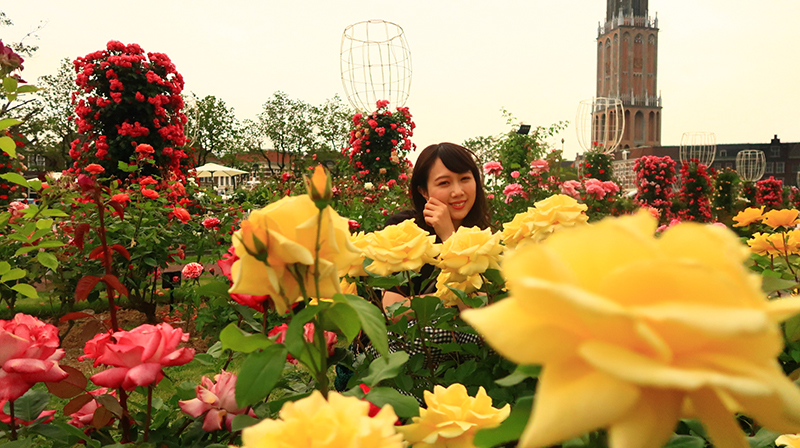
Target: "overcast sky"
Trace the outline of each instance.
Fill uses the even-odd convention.
[[[186,80],[186,90],[201,96],[215,95],[234,107],[239,118],[255,118],[264,102],[277,90],[316,105],[337,94],[344,98],[339,60],[342,33],[348,25],[370,19],[384,19],[403,27],[412,56],[413,74],[408,103],[418,128],[413,140],[420,148],[441,141],[463,142],[467,138],[501,133],[508,129],[499,109],[506,108],[522,121],[535,126],[566,120],[572,124],[551,142],[560,146],[563,137],[565,153],[570,158],[580,149],[573,124],[579,101],[595,96],[595,44],[598,22],[605,17],[605,0],[406,0],[402,1],[272,0],[140,0],[135,2],[100,0],[5,0],[0,7],[16,25],[3,30],[3,41],[17,41],[40,23],[45,23],[36,40],[27,41],[40,47],[39,53],[25,62],[24,77],[31,81],[42,75],[56,73],[61,58],[75,58],[103,48],[108,40],[140,44],[146,51],[167,53]],[[717,143],[765,143],[776,133],[784,141],[800,142],[800,0],[650,0],[650,16],[659,15],[658,87],[663,97],[662,144],[679,145],[682,133],[692,131],[715,132]]]

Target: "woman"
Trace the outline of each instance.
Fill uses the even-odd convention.
[[[489,227],[490,221],[488,206],[481,179],[481,173],[471,152],[462,146],[451,143],[441,143],[428,146],[421,153],[416,162],[409,187],[409,193],[415,208],[395,214],[387,220],[386,225],[398,224],[408,219],[414,219],[417,225],[428,232],[437,236],[436,242],[441,243],[447,240],[460,226],[485,228]],[[424,265],[420,272],[420,276],[414,278],[414,291],[419,292],[425,280],[430,279],[428,290],[435,284],[433,276],[434,266]],[[383,307],[408,299],[409,287],[384,292]]]

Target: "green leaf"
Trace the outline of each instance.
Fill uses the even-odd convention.
[[[33,286],[23,283],[18,283],[10,288],[30,298],[39,298],[38,293]]]
[[[16,145],[13,139],[7,136],[2,136],[0,139],[0,150],[6,153],[9,157],[14,158],[16,157]]]
[[[26,270],[15,268],[0,277],[0,283],[4,283],[23,278],[26,274]]]
[[[473,441],[474,445],[479,448],[488,448],[518,440],[528,422],[533,406],[533,396],[521,397],[512,408],[511,412],[508,418],[501,423],[498,427],[480,430],[477,432]]]
[[[345,337],[348,344],[358,335],[361,329],[361,323],[357,313],[339,293],[334,296],[335,304],[331,307],[324,311],[326,317],[325,321],[330,322],[338,328]]]
[[[0,448],[28,448],[32,446],[32,438],[27,438],[4,443],[0,446]]]
[[[43,241],[36,246],[37,250],[39,248],[46,248],[61,247],[65,245],[65,243],[61,241],[55,240],[49,240],[47,241]]]
[[[15,77],[9,76],[8,76],[3,79],[3,86],[6,92],[10,93],[14,93],[17,91],[18,81]]]
[[[0,122],[0,130],[6,129],[8,128],[22,123],[22,121],[17,119],[11,118],[7,118],[5,119],[1,119]]]
[[[36,228],[39,229],[48,229],[52,228],[53,223],[53,219],[41,219],[36,222]]]
[[[9,263],[5,261],[0,261],[0,275],[3,275],[10,271],[11,267]]]
[[[769,275],[767,276],[762,276],[762,290],[766,293],[771,293],[776,291],[794,289],[798,284],[795,280],[789,280]]]
[[[528,378],[537,378],[541,369],[540,366],[529,366],[521,365],[516,367],[515,371],[505,377],[494,381],[499,385],[505,387],[513,386],[520,383]]]
[[[287,352],[286,347],[281,344],[273,344],[261,352],[251,353],[243,362],[237,381],[235,396],[238,405],[242,408],[256,403],[266,398],[278,382],[285,366]]]
[[[688,435],[673,435],[665,446],[665,448],[705,448],[705,440],[700,437]]]
[[[791,342],[795,342],[800,340],[800,315],[796,315],[784,321],[784,329],[785,335],[787,340]]]
[[[15,416],[21,420],[30,421],[36,420],[41,413],[45,410],[49,402],[50,394],[45,391],[31,389],[14,402],[15,412]]]
[[[60,444],[69,444],[69,434],[65,430],[58,426],[50,424],[35,424],[37,425],[30,426],[28,430],[33,433],[41,435]]]
[[[403,395],[394,388],[384,387],[377,387],[372,389],[366,396],[366,400],[374,404],[379,407],[389,404],[392,406],[397,416],[403,418],[408,418],[418,416],[420,407],[416,399],[410,396]]]
[[[42,211],[41,215],[45,217],[68,217],[69,215],[63,211],[62,210],[54,209],[47,209]]]
[[[380,383],[380,381],[397,376],[402,370],[409,358],[408,353],[401,351],[388,354],[387,356],[382,356],[374,360],[369,366],[368,375],[363,378],[362,382],[368,386],[373,387]]]
[[[751,448],[765,448],[771,446],[775,441],[783,433],[772,431],[766,428],[762,428],[757,431],[754,437],[748,437],[748,441]]]
[[[438,297],[431,295],[426,296],[416,297],[411,299],[411,307],[416,315],[417,321],[420,328],[428,325],[436,309],[442,302]]]
[[[17,93],[19,94],[36,92],[40,89],[33,85],[28,84],[30,85],[25,85],[17,88]]]
[[[388,355],[388,337],[383,315],[377,307],[369,302],[358,296],[350,295],[343,295],[347,302],[357,313],[363,330],[366,333],[375,349],[383,356]]]
[[[118,161],[118,169],[121,171],[129,173],[137,170],[139,166],[135,165],[132,165],[132,166],[127,163],[122,161]]]
[[[217,281],[213,281],[209,283],[201,286],[196,289],[197,295],[203,297],[220,297],[229,298],[229,294],[228,291],[230,287],[227,282]]]
[[[245,414],[241,414],[235,416],[232,422],[232,427],[231,431],[236,432],[240,431],[245,428],[252,426],[258,423],[260,421],[257,419]]]
[[[59,263],[57,257],[51,253],[47,252],[39,252],[37,255],[37,261],[44,266],[54,271],[56,271],[58,267]]]
[[[27,188],[28,187],[28,183],[22,175],[12,172],[8,172],[10,173],[1,174],[0,177],[1,178],[13,183],[23,186]]]
[[[257,350],[264,349],[274,344],[263,333],[249,334],[241,330],[235,323],[231,323],[223,329],[219,336],[222,343],[222,350],[229,349],[239,352],[246,353],[251,353]]]
[[[35,180],[31,179],[33,180],[28,180],[29,187],[36,191],[40,191],[42,188],[42,182],[38,180]]]
[[[308,306],[294,316],[288,326],[284,343],[289,352],[299,361],[307,367],[314,365],[321,366],[321,359],[322,355],[315,344],[306,342],[304,336],[304,327],[306,323],[311,322],[314,318],[323,308],[319,306]]]

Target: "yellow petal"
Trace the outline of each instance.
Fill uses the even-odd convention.
[[[675,390],[646,388],[642,390],[640,399],[628,414],[612,425],[608,432],[609,436],[609,445],[613,448],[634,448],[663,447],[672,434],[679,418],[684,394]]]
[[[754,379],[732,375],[727,375],[711,369],[701,369],[679,368],[660,363],[654,360],[630,351],[625,348],[598,341],[588,341],[581,345],[578,354],[592,367],[607,373],[628,382],[644,387],[674,388],[684,390],[696,390],[702,387],[712,385],[736,390],[751,395],[769,395],[772,391],[768,386]]]
[[[704,388],[690,394],[689,397],[701,421],[704,425],[714,445],[718,447],[735,448],[748,448],[749,446],[744,434],[735,418],[725,407],[722,401],[711,388]]]
[[[462,311],[461,317],[486,338],[487,342],[501,354],[516,363],[524,365],[558,361],[575,353],[581,341],[577,335],[543,321],[521,308],[516,300],[504,299],[490,306],[479,309],[470,309]]]
[[[639,399],[640,393],[638,388],[592,368],[579,360],[549,364],[543,368],[535,398],[533,414],[520,440],[520,446],[524,448],[550,446],[601,427],[605,427],[628,414]]]

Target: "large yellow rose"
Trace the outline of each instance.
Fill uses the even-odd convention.
[[[374,237],[373,233],[358,232],[358,233],[351,235],[351,242],[357,249],[360,256],[354,259],[352,264],[341,269],[340,268],[339,275],[342,276],[348,275],[351,277],[368,276],[363,267],[363,263],[365,259],[364,251],[366,247],[373,243]]]
[[[419,271],[424,264],[435,264],[435,257],[439,254],[440,245],[435,243],[435,236],[430,234],[416,225],[414,221],[410,219],[399,224],[387,226],[381,231],[374,232],[372,242],[364,247],[364,255],[374,261],[365,270],[377,275],[386,276],[403,271]]]
[[[437,290],[436,295],[442,298],[447,306],[452,306],[458,303],[456,296],[446,287],[449,285],[469,293],[481,288],[483,281],[481,275],[488,269],[498,269],[503,248],[500,244],[500,233],[492,234],[490,229],[481,230],[477,227],[460,227],[442,245],[437,266],[442,269],[437,280]]]
[[[761,220],[762,216],[765,206],[761,206],[760,208],[752,207],[747,208],[736,215],[733,219],[736,223],[732,226],[737,227],[745,227],[753,223]]]
[[[369,403],[354,397],[346,397],[334,392],[329,392],[327,402],[319,391],[315,391],[308,397],[297,401],[284,404],[277,420],[266,419],[255,425],[244,429],[242,434],[243,448],[309,448],[403,448],[402,435],[397,433],[394,424],[398,418],[390,405],[386,405],[373,417],[369,417]]]
[[[415,448],[446,448],[450,447],[469,448],[474,447],[473,440],[476,432],[481,429],[496,427],[506,419],[510,413],[510,407],[507,403],[503,408],[499,409],[492,407],[492,400],[481,386],[475,398],[469,396],[466,389],[462,384],[455,383],[446,388],[436,384],[433,394],[429,391],[424,391],[424,397],[427,407],[420,409],[420,417],[413,417],[413,423],[397,428]]]
[[[557,194],[536,203],[525,212],[517,214],[510,223],[504,223],[502,237],[504,244],[508,247],[516,247],[531,242],[542,241],[551,234],[563,228],[584,224],[588,221],[588,217],[585,213],[587,206],[579,203],[573,198],[567,195]]]
[[[308,296],[329,297],[340,291],[338,269],[350,265],[358,255],[358,251],[350,242],[347,220],[339,215],[330,207],[319,210],[308,195],[293,197],[285,197],[259,210],[253,211],[238,231],[234,233],[233,243],[236,254],[239,258],[232,266],[231,272],[234,284],[228,292],[253,295],[271,295],[278,312],[283,313],[293,303],[301,298],[301,284],[305,289]],[[316,291],[314,272],[318,226],[320,239],[319,260],[319,283],[320,291]],[[297,281],[298,274],[302,282]]]
[[[760,277],[743,266],[749,252],[729,229],[692,223],[680,223],[654,238],[657,221],[644,211],[634,216],[606,219],[597,224],[560,232],[540,244],[525,246],[506,258],[503,269],[511,296],[483,309],[463,311],[462,316],[501,354],[520,365],[542,364],[533,414],[521,439],[521,447],[548,446],[599,428],[608,428],[611,447],[662,446],[669,438],[679,417],[692,415],[702,420],[715,446],[748,447],[734,415],[746,412],[762,425],[790,434],[800,430],[800,391],[783,373],[775,358],[782,350],[783,340],[778,322],[800,310],[799,298],[768,301],[760,288]]]

